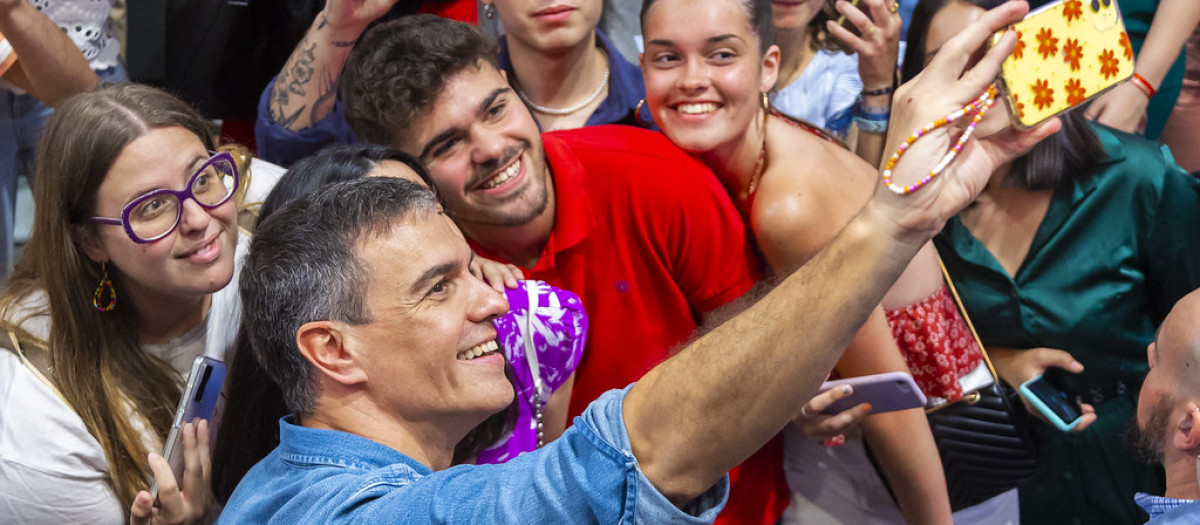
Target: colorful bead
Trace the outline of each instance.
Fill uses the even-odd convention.
[[[976,126],[995,102],[995,86],[990,86],[987,90],[976,99],[967,105],[953,112],[945,118],[941,118],[923,126],[907,138],[898,148],[887,161],[882,172],[882,179],[888,189],[899,195],[906,195],[915,192],[929,183],[945,169],[956,157],[970,138]],[[892,170],[900,158],[909,148],[913,144],[926,133],[934,130],[972,113],[976,114],[952,147],[936,166],[925,176],[915,183],[907,186],[898,186],[892,182]]]

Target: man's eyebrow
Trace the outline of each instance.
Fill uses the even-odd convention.
[[[706,39],[706,44],[709,45],[717,44],[727,40],[734,39],[741,40],[737,35],[731,34],[723,34]],[[666,47],[671,47],[675,45],[674,40],[662,39],[655,39],[648,42],[645,47],[648,47],[652,45]]]
[[[724,41],[736,39],[737,40],[741,40],[737,35],[731,34],[723,34],[706,39],[706,44],[710,45],[724,42]]]
[[[427,158],[434,148],[447,140],[460,133],[460,129],[456,127],[451,127],[434,136],[426,145],[422,150],[419,156],[423,160]],[[494,90],[483,100],[476,110],[476,116],[481,117],[486,114],[488,110],[497,98],[512,90],[508,87],[502,87]]]
[[[419,276],[410,289],[410,293],[414,295],[420,295],[423,290],[428,287],[429,283],[436,280],[457,270],[461,264],[457,261],[448,261],[429,268]]]

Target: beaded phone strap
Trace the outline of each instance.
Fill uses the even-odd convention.
[[[995,102],[996,90],[994,85],[990,85],[986,91],[973,101],[945,117],[927,124],[908,137],[891,156],[887,162],[882,172],[882,179],[887,188],[899,195],[906,195],[917,191],[937,177],[954,159],[970,138],[976,126]],[[915,183],[907,186],[896,185],[892,181],[892,170],[900,158],[915,142],[926,134],[936,129],[949,124],[972,113],[976,114],[951,149],[927,175]]]

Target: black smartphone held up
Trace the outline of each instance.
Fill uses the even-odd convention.
[[[221,361],[210,357],[198,356],[193,362],[187,382],[177,408],[171,430],[165,443],[162,456],[167,459],[175,475],[177,483],[182,484],[184,465],[182,435],[182,425],[197,419],[209,420],[211,435],[214,428],[213,420],[219,404],[227,366]],[[157,504],[157,485],[155,481],[150,491]]]
[[[1083,413],[1081,407],[1077,401],[1068,397],[1069,396],[1040,375],[1019,386],[1020,391],[1040,413],[1056,427],[1063,432],[1069,432],[1079,423]]]

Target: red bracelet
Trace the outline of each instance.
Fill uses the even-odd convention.
[[[1148,99],[1152,98],[1156,93],[1156,89],[1143,77],[1139,74],[1135,72],[1129,80],[1146,95]]]

